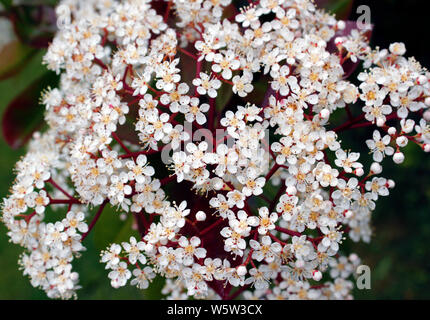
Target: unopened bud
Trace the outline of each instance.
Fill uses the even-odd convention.
[[[420,75],[417,79],[417,84],[420,85],[424,85],[428,80],[426,76],[422,75]]]
[[[358,260],[359,259],[357,254],[353,253],[349,255],[349,260],[352,262],[354,262]]]
[[[409,133],[413,131],[415,123],[415,121],[411,119],[407,119],[405,122],[405,119],[402,119],[401,122],[402,129],[404,133]]]
[[[344,214],[345,218],[349,219],[350,218],[354,215],[353,214],[351,210],[346,210]]]
[[[196,214],[196,220],[199,221],[204,221],[206,220],[206,216],[205,212],[201,211],[198,211]]]
[[[377,162],[373,162],[370,168],[371,173],[374,174],[378,174],[382,172],[382,166]]]
[[[394,127],[390,127],[387,132],[388,132],[389,135],[395,135],[396,133],[396,128]]]
[[[408,143],[408,139],[404,136],[399,136],[396,140],[396,144],[400,147],[405,147]]]
[[[241,265],[237,267],[237,273],[239,276],[243,276],[247,274],[247,270],[245,266]]]
[[[395,182],[391,179],[390,179],[387,181],[388,187],[389,188],[391,189],[395,187]]]
[[[385,122],[384,119],[380,118],[377,118],[376,124],[379,128],[380,127],[384,126]]]
[[[338,36],[335,40],[335,45],[338,46],[343,44],[343,38],[339,37]]]
[[[337,28],[340,30],[344,30],[346,26],[345,22],[341,20],[342,21],[338,21],[337,24]]]
[[[356,168],[354,172],[356,176],[360,177],[361,176],[364,174],[364,171],[362,167],[358,167],[360,168]]]
[[[322,273],[318,270],[314,270],[313,273],[313,280],[318,281],[320,281],[322,278]]]
[[[328,109],[324,109],[320,111],[319,115],[321,119],[325,119],[329,117],[330,113]]]
[[[404,154],[401,152],[396,152],[393,156],[393,160],[396,164],[400,164],[403,163],[404,159],[405,159]]]
[[[290,195],[294,195],[298,192],[297,191],[296,187],[292,186],[288,186],[286,190],[287,194]]]

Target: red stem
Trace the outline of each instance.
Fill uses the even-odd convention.
[[[46,181],[48,182],[56,188],[66,196],[70,199],[73,199],[73,196],[72,196],[62,188],[51,178],[50,179]]]
[[[85,241],[84,240],[88,235],[94,227],[98,220],[101,215],[101,214],[107,203],[107,200],[105,200],[100,206],[98,210],[90,224],[87,232],[82,235],[81,241]]]

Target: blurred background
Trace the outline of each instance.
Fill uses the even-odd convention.
[[[372,290],[355,290],[355,299],[430,299],[430,156],[424,153],[416,146],[410,145],[406,151],[406,159],[403,164],[394,166],[391,160],[386,161],[383,177],[395,179],[396,186],[388,198],[380,198],[373,216],[373,237],[370,244],[344,242],[344,248],[358,253],[364,263],[370,266],[372,273]],[[0,198],[5,197],[14,178],[13,168],[15,163],[25,152],[25,142],[35,129],[43,129],[43,106],[38,104],[41,90],[56,83],[57,77],[46,70],[41,63],[45,48],[55,31],[55,16],[52,6],[56,1],[39,1],[37,5],[14,5],[12,0],[0,0],[0,91],[1,134],[0,141]],[[430,67],[430,46],[426,34],[429,22],[421,0],[355,0],[321,0],[324,6],[336,13],[341,18],[357,19],[356,7],[367,4],[371,10],[371,21],[374,26],[371,42],[372,46],[388,47],[390,43],[400,41],[406,44],[408,56],[414,56],[424,67]],[[73,264],[80,275],[80,284],[86,289],[78,291],[79,299],[158,299],[162,283],[158,280],[145,292],[129,286],[119,289],[111,288],[106,272],[98,261],[100,249],[105,247],[111,240],[108,236],[117,232],[118,219],[107,219],[99,224],[110,225],[113,230],[105,235],[106,240],[101,243],[90,234],[84,245],[89,249]],[[17,261],[22,249],[8,242],[5,227],[0,223],[0,299],[46,299],[45,293],[32,287],[18,268]],[[364,128],[354,132],[354,136],[346,132],[340,137],[354,151],[368,152],[363,143],[356,143],[370,137],[371,133]],[[6,19],[15,23],[7,23]]]

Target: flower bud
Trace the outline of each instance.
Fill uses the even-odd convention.
[[[395,182],[391,179],[390,179],[387,181],[388,187],[389,188],[391,189],[395,187]]]
[[[313,273],[313,280],[318,281],[320,281],[322,278],[322,273],[318,270],[314,270]]]
[[[339,37],[335,38],[335,44],[336,46],[344,44],[343,43],[343,39],[342,37]]]
[[[381,118],[377,118],[376,124],[379,128],[380,127],[384,126],[385,122],[385,120]]]
[[[287,187],[286,191],[288,195],[294,195],[298,192],[297,191],[296,187],[292,186],[288,186],[290,187]]]
[[[402,119],[400,123],[401,123],[402,128],[403,132],[408,133],[412,132],[412,129],[413,131],[415,125],[415,121],[411,119]]]
[[[356,176],[360,177],[361,176],[364,174],[364,171],[362,167],[358,167],[360,168],[356,168],[354,172]]]
[[[330,113],[328,109],[322,109],[319,114],[319,116],[321,119],[325,119],[329,117]]]
[[[394,127],[390,127],[388,130],[388,134],[391,135],[395,135],[396,133],[396,128]]]
[[[423,118],[427,121],[429,122],[430,120],[430,110],[428,110],[423,113]],[[430,98],[427,98],[426,99],[427,102],[427,99],[429,99],[428,101],[430,104]]]
[[[345,22],[341,20],[337,22],[337,28],[340,30],[344,30],[346,26]]]
[[[348,219],[352,217],[353,215],[352,211],[350,210],[346,210],[344,215],[346,219],[347,218]]]
[[[428,144],[424,144],[423,147],[424,152],[430,152],[430,145]]]
[[[198,211],[196,214],[196,220],[199,221],[204,221],[206,220],[206,216],[205,212],[201,211]]]
[[[396,164],[400,164],[403,163],[404,159],[405,159],[404,154],[401,152],[396,152],[393,156],[393,160]]]
[[[420,75],[417,79],[417,84],[420,85],[424,85],[428,80],[426,76],[422,75]]]
[[[377,162],[373,162],[370,168],[371,173],[374,174],[380,174],[382,171],[382,166]]]
[[[349,260],[352,262],[356,262],[359,258],[357,254],[353,253],[352,252],[349,256]]]
[[[243,276],[247,274],[247,270],[245,266],[241,265],[237,267],[237,273],[239,276]]]
[[[400,147],[404,147],[408,144],[408,140],[405,136],[401,136],[396,139],[396,144]]]

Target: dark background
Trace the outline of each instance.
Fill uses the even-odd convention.
[[[370,244],[356,245],[351,247],[357,248],[365,264],[370,265],[372,272],[372,289],[362,291],[356,290],[355,298],[374,299],[430,299],[430,187],[429,174],[430,162],[429,155],[421,151],[418,146],[407,146],[406,160],[401,166],[393,165],[391,160],[386,161],[382,175],[395,180],[397,186],[391,192],[390,196],[379,200],[373,216],[374,235]],[[406,56],[413,56],[425,67],[430,67],[430,48],[428,36],[428,24],[429,20],[428,11],[425,5],[429,1],[417,0],[355,0],[351,17],[357,19],[356,8],[361,5],[368,5],[371,9],[371,21],[374,26],[371,42],[372,47],[379,46],[386,49],[392,42],[404,42],[407,49]],[[352,139],[352,143],[359,139]],[[361,131],[364,136],[369,136]]]

